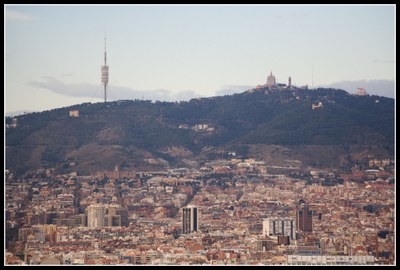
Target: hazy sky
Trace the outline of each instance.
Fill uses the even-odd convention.
[[[267,76],[271,70],[279,83],[286,83],[290,75],[295,85],[327,85],[342,81],[375,80],[395,80],[395,5],[342,6],[288,5],[235,5],[205,6],[177,5],[173,6],[155,5],[96,6],[7,5],[5,9],[5,79],[5,104],[6,112],[21,110],[41,111],[86,102],[99,102],[104,98],[100,78],[100,68],[103,64],[104,46],[104,31],[107,37],[107,59],[110,69],[109,100],[127,99],[180,100],[203,96],[210,96],[242,91],[266,82]]]

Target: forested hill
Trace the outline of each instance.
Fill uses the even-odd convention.
[[[256,154],[252,149],[271,145],[293,150],[305,165],[324,166],[337,163],[341,165],[361,157],[394,156],[394,99],[377,96],[353,96],[342,90],[332,89],[322,89],[310,90],[303,89],[269,90],[264,88],[233,95],[196,99],[185,102],[155,102],[139,100],[127,100],[103,103],[86,103],[43,112],[26,114],[16,117],[16,127],[7,127],[6,132],[6,168],[22,173],[29,169],[44,167],[56,167],[63,171],[75,170],[82,174],[94,173],[99,170],[111,170],[117,165],[123,170],[150,169],[181,165],[188,160],[203,161],[225,151],[233,151],[244,157],[251,157]],[[316,154],[299,153],[300,149],[306,149],[309,145],[322,151],[328,148],[341,150],[336,153],[331,153],[331,157],[318,158]],[[69,117],[70,110],[79,110],[79,117]],[[268,160],[267,153],[256,153],[258,158]],[[6,124],[12,124],[12,118],[6,118]]]

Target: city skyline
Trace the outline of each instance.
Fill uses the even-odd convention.
[[[4,265],[114,265],[129,266],[152,265],[168,266],[201,265],[209,266],[336,265],[396,265],[396,168],[395,31],[395,5],[55,5],[5,5],[5,86]]]
[[[150,179],[145,171],[135,171],[131,179],[116,176],[99,180],[95,175],[59,174],[50,169],[31,170],[32,180],[23,179],[8,172],[5,179],[7,184],[5,220],[7,250],[5,256],[6,265],[206,265],[395,265],[395,239],[396,233],[394,159],[370,160],[365,170],[356,170],[351,173],[340,172],[336,169],[308,171],[300,168],[296,170],[297,178],[289,176],[294,171],[290,168],[273,169],[264,162],[253,159],[236,159],[216,160],[199,169],[178,168],[152,172]],[[298,179],[310,174],[313,179]],[[47,181],[50,175],[56,181]],[[371,169],[380,166],[382,170]]]
[[[6,5],[5,10],[5,89],[5,114],[19,110],[40,111],[87,102],[100,102],[104,99],[99,68],[103,64],[104,30],[107,36],[107,63],[110,67],[110,79],[107,93],[110,101],[122,99],[144,99],[172,101],[242,92],[265,82],[271,70],[279,83],[286,83],[290,75],[293,85],[332,85],[342,82],[384,82],[387,90],[394,84],[395,64],[394,33],[395,5],[334,5],[324,6],[302,5],[193,5],[126,5],[122,6],[102,5],[66,5],[62,6],[42,5]],[[373,90],[359,84],[369,93],[393,97],[395,92],[385,91],[379,83]]]

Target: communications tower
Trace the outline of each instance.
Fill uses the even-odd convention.
[[[106,37],[104,37],[105,45],[104,60],[104,64],[101,68],[101,79],[102,83],[104,86],[104,102],[107,102],[107,88],[109,77],[109,68],[106,61],[107,61],[106,48]]]

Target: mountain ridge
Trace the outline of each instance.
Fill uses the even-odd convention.
[[[353,157],[365,152],[365,157],[386,156],[394,156],[394,100],[386,97],[349,95],[345,90],[320,88],[314,90],[300,89],[274,89],[262,88],[231,95],[193,99],[189,101],[175,102],[155,102],[139,100],[125,100],[103,103],[85,103],[38,113],[32,113],[16,117],[18,127],[6,129],[6,168],[22,173],[31,168],[46,167],[55,167],[61,171],[77,171],[81,174],[93,173],[99,170],[111,170],[117,165],[123,170],[159,169],[168,166],[183,166],[185,159],[195,160],[200,164],[211,158],[220,158],[224,151],[237,152],[239,157],[254,157],[271,161],[271,152],[255,154],[254,145],[285,147],[298,154],[305,166],[325,167],[331,165],[349,167]],[[338,153],[321,162],[307,149],[317,145],[321,152],[336,146]],[[79,110],[79,117],[69,117],[69,110]],[[312,109],[312,105],[321,103],[322,107]],[[6,123],[11,123],[12,118],[6,118]],[[342,162],[333,162],[338,159]]]

